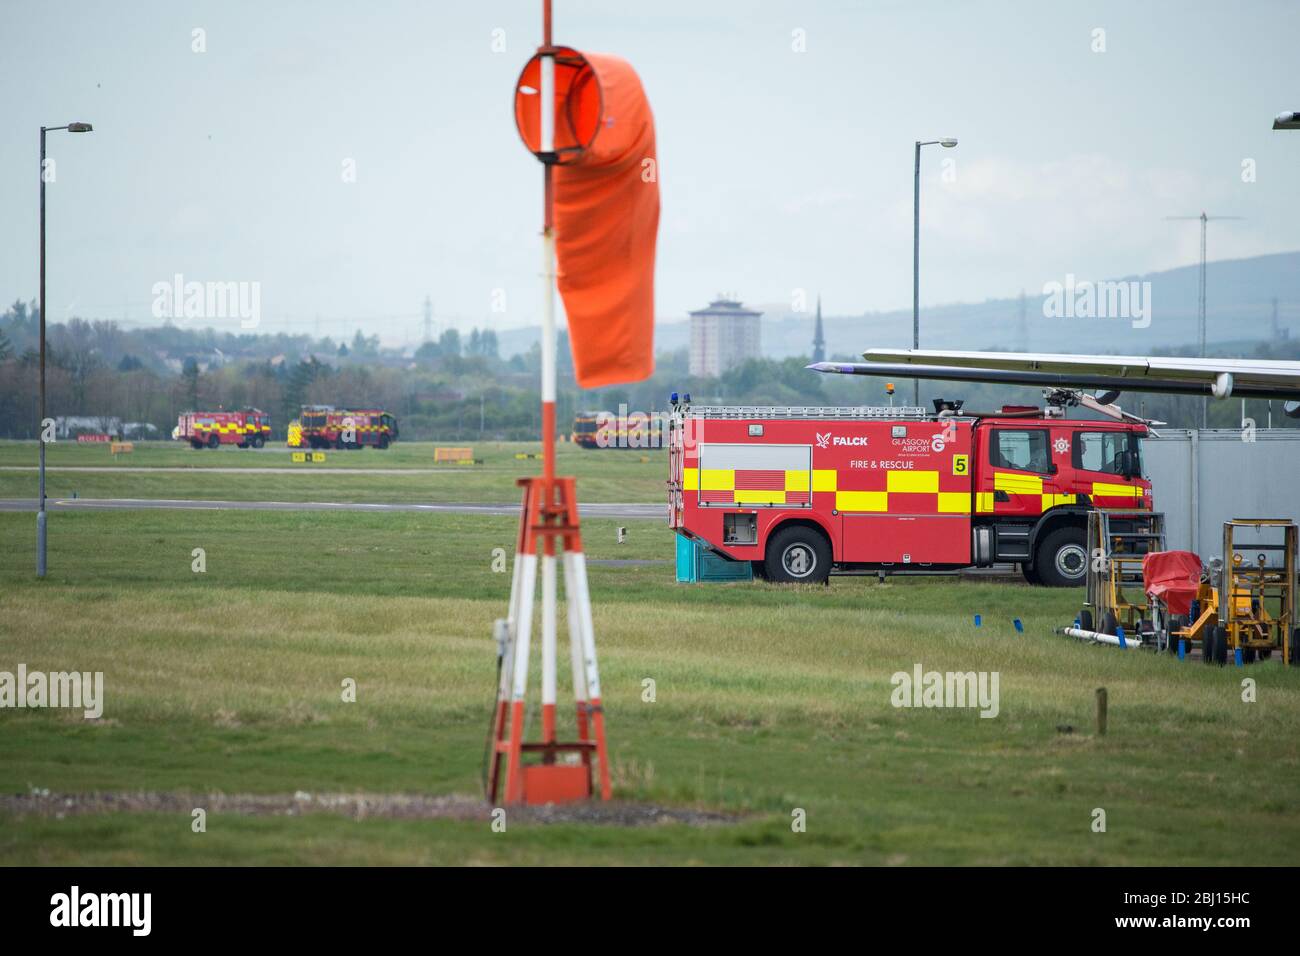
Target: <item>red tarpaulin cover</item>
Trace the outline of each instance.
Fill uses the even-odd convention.
[[[559,290],[565,307],[577,382],[583,389],[644,379],[653,373],[654,269],[659,206],[658,175],[653,115],[634,68],[620,57],[561,49],[556,54],[554,208]],[[522,72],[516,94],[516,121],[527,147],[537,153],[540,143],[536,90],[540,89],[540,57],[534,57]]]
[[[1143,578],[1145,590],[1148,596],[1161,598],[1171,614],[1189,615],[1190,604],[1197,594],[1202,566],[1199,557],[1194,553],[1183,551],[1166,551],[1147,554],[1143,561]]]

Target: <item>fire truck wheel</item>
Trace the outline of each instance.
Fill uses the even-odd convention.
[[[265,443],[264,437],[259,435],[254,437],[252,441],[252,448],[259,449],[263,447]]]
[[[1066,587],[1082,585],[1085,581],[1088,565],[1084,530],[1076,527],[1064,527],[1051,532],[1038,547],[1034,563],[1035,572],[1043,585],[1051,587]]]
[[[781,529],[772,537],[767,546],[766,567],[768,580],[786,583],[824,583],[828,578],[831,561],[831,550],[827,541],[821,533],[805,526],[796,525]]]
[[[195,439],[191,439],[190,443],[192,448],[196,450],[200,450],[204,447],[202,443]]]
[[[378,440],[377,445],[378,449],[383,450],[387,449],[389,446],[389,440],[387,435],[381,435]]]
[[[212,449],[217,449],[221,441],[216,433],[209,435],[207,442],[207,446]]]

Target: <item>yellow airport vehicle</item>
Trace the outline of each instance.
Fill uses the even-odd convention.
[[[1146,554],[1165,550],[1164,514],[1145,511],[1096,509],[1088,513],[1087,542],[1089,566],[1086,578],[1086,600],[1079,619],[1079,628],[1113,636],[1121,626],[1129,640],[1148,641],[1155,632],[1151,607],[1144,588],[1143,563]]]
[[[1274,650],[1280,650],[1284,664],[1296,664],[1297,618],[1296,611],[1298,527],[1287,519],[1237,519],[1224,524],[1223,559],[1216,559],[1202,577],[1191,620],[1182,628],[1171,632],[1171,640],[1200,641],[1203,661],[1224,664],[1240,650],[1243,664],[1271,657]],[[1239,538],[1249,529],[1265,540],[1243,543]]]

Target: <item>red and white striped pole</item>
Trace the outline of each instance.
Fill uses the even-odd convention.
[[[597,757],[599,791],[604,800],[611,796],[592,616],[574,480],[555,476],[556,396],[556,249],[553,212],[553,164],[555,157],[556,48],[552,45],[550,0],[543,0],[543,43],[538,52],[538,153],[544,169],[543,263],[543,304],[541,350],[541,380],[543,469],[540,478],[520,480],[525,489],[502,656],[495,724],[495,750],[490,773],[489,797],[496,798],[503,759],[505,803],[591,797],[597,782],[592,780],[592,753]],[[557,547],[563,549],[563,569],[578,736],[576,744],[556,741]],[[542,744],[523,743],[534,606],[539,560],[541,570]],[[574,785],[572,768],[555,765],[557,753],[581,753],[581,788]],[[522,756],[524,752],[541,753],[544,770],[530,765],[530,783],[525,787]],[[535,92],[521,86],[523,94]]]
[[[544,186],[543,239],[543,304],[541,354],[541,418],[543,457],[543,499],[548,509],[554,501],[555,465],[557,335],[555,311],[555,243],[553,205],[553,171],[551,162],[543,162]],[[548,535],[543,541],[542,694],[543,741],[555,742],[556,668],[556,567],[554,539]],[[555,96],[554,57],[550,52],[552,48],[552,23],[551,0],[543,0],[543,33],[539,91],[540,148],[543,154],[553,153],[555,144]]]

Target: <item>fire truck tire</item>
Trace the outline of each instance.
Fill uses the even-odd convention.
[[[780,529],[768,542],[765,564],[768,580],[784,583],[824,583],[828,578],[832,557],[830,545],[822,533],[805,526],[795,525]]]
[[[254,437],[252,440],[252,448],[259,449],[265,446],[265,438],[259,435]]]
[[[210,435],[207,440],[207,446],[212,449],[218,448],[220,441],[219,437],[215,433]]]
[[[389,446],[389,440],[387,435],[381,435],[378,440],[377,444],[377,448],[381,450],[386,450]]]
[[[1034,570],[1041,584],[1051,587],[1069,587],[1082,585],[1085,581],[1088,565],[1084,529],[1065,526],[1052,532],[1038,545],[1035,557]]]

